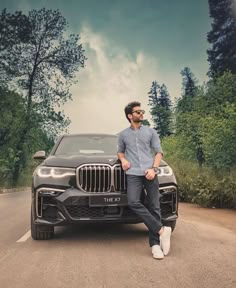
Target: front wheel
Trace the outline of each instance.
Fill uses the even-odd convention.
[[[31,210],[31,235],[32,239],[37,240],[48,240],[52,238],[54,234],[54,226],[42,225],[36,225],[34,222],[32,212]]]

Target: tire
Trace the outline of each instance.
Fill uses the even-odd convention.
[[[166,226],[167,226],[171,227],[172,231],[173,232],[176,226],[176,220],[172,221],[167,221],[162,223]]]
[[[42,225],[36,225],[34,222],[32,212],[31,210],[31,235],[32,239],[37,240],[47,240],[51,239],[54,235],[54,226]]]

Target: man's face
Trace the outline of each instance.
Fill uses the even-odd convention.
[[[132,115],[131,113],[132,116],[131,121],[135,122],[133,123],[138,123],[142,121],[143,119],[143,115],[145,112],[146,111],[142,110],[140,106],[135,106],[132,111]]]

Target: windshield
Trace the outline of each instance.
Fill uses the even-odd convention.
[[[57,155],[67,155],[88,154],[111,154],[117,153],[117,137],[112,135],[76,135],[74,136],[64,136],[61,141],[54,154]]]

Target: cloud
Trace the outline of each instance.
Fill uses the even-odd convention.
[[[133,58],[123,47],[118,47],[103,35],[95,33],[86,24],[80,34],[82,43],[88,58],[86,62],[86,67],[80,71],[78,77],[79,81],[77,85],[73,87],[72,92],[73,101],[66,104],[64,109],[66,114],[72,121],[69,131],[73,133],[97,132],[102,133],[116,133],[130,125],[125,117],[124,108],[128,102],[136,100],[141,102],[143,107],[146,111],[146,118],[150,120],[148,101],[148,93],[152,81],[159,78],[157,59],[151,57],[145,54],[141,51]]]

